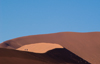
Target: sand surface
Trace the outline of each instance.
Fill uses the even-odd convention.
[[[36,53],[32,52],[22,51],[11,49],[0,48],[0,64],[33,64],[31,63],[36,64],[91,64],[81,58],[74,54],[68,50],[64,48],[58,48],[51,50],[50,50],[45,53]]]
[[[64,48],[62,46],[58,44],[48,43],[34,43],[36,44],[31,44],[25,45],[17,49],[17,50],[26,51],[38,53],[45,53],[50,50],[57,48]]]
[[[93,64],[100,64],[100,32],[95,32],[85,33],[69,32],[62,32],[60,33],[47,34],[39,35],[33,35],[21,37],[9,40],[2,43],[0,45],[1,48],[9,48],[16,49],[24,45],[30,44],[43,42],[50,43],[55,43],[59,44],[72,52],[84,59]]]

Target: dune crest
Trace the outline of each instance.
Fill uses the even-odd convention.
[[[27,51],[37,53],[45,53],[50,50],[57,48],[63,48],[61,45],[52,43],[45,43],[41,42],[43,43],[38,43],[25,45],[15,50]]]

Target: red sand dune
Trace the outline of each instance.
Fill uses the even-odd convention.
[[[40,54],[42,53],[27,52],[25,51],[20,51],[12,49],[8,49],[0,48],[0,64],[20,64],[18,63],[22,64],[26,63],[24,64],[33,64],[31,63],[36,64],[91,64],[81,58],[77,56],[71,52],[64,48],[58,48],[51,50],[50,50],[45,53]]]
[[[20,58],[10,57],[0,57],[0,64],[47,64],[47,63],[35,60],[27,59]],[[51,62],[50,64],[52,64]],[[48,62],[48,64],[49,64],[49,63]]]
[[[99,60],[100,56],[100,32],[96,32],[84,33],[68,32],[62,32],[60,33],[47,34],[39,35],[34,35],[21,37],[9,40],[2,43],[0,45],[1,48],[11,48],[16,49],[24,45],[29,44],[42,42],[53,43],[57,43],[61,45],[72,52],[84,59],[91,63],[92,64],[100,64],[100,58]]]

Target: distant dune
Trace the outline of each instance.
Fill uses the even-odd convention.
[[[43,42],[50,43],[55,43],[59,44],[72,52],[82,58],[86,60],[92,64],[100,64],[100,58],[99,60],[100,56],[100,32],[95,32],[85,33],[69,32],[63,32],[59,33],[47,34],[37,35],[33,35],[21,37],[9,40],[2,43],[0,45],[1,48],[5,48],[16,49],[21,47],[22,46],[30,44]]]
[[[38,43],[25,45],[17,49],[18,50],[31,52],[38,53],[45,53],[50,50],[57,48],[64,48],[62,46],[58,44],[49,43],[45,43],[41,42],[43,43]]]

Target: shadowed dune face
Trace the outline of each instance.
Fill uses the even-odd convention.
[[[48,42],[52,43],[56,43],[59,44],[72,52],[84,59],[93,64],[100,64],[100,58],[99,60],[100,56],[100,32],[96,32],[84,33],[68,32],[64,32],[60,33],[49,34],[39,35],[33,35],[29,36],[21,37],[6,41],[0,44],[0,47],[3,48],[9,48],[16,49],[24,45],[43,42],[50,43]]]
[[[45,53],[50,50],[57,48],[64,48],[62,46],[58,44],[48,43],[34,43],[36,44],[31,44],[25,45],[17,49],[17,50],[26,51],[38,53]]]
[[[74,54],[68,50],[64,48],[58,48],[50,50],[45,53],[40,54],[42,53],[36,53],[32,52],[22,51],[11,49],[0,48],[0,64],[33,64],[31,63],[36,64],[91,64],[81,58]]]
[[[12,57],[0,57],[0,64],[48,64],[44,62],[43,62],[35,60],[27,59],[20,58]],[[52,63],[48,63],[49,64],[54,64]]]

